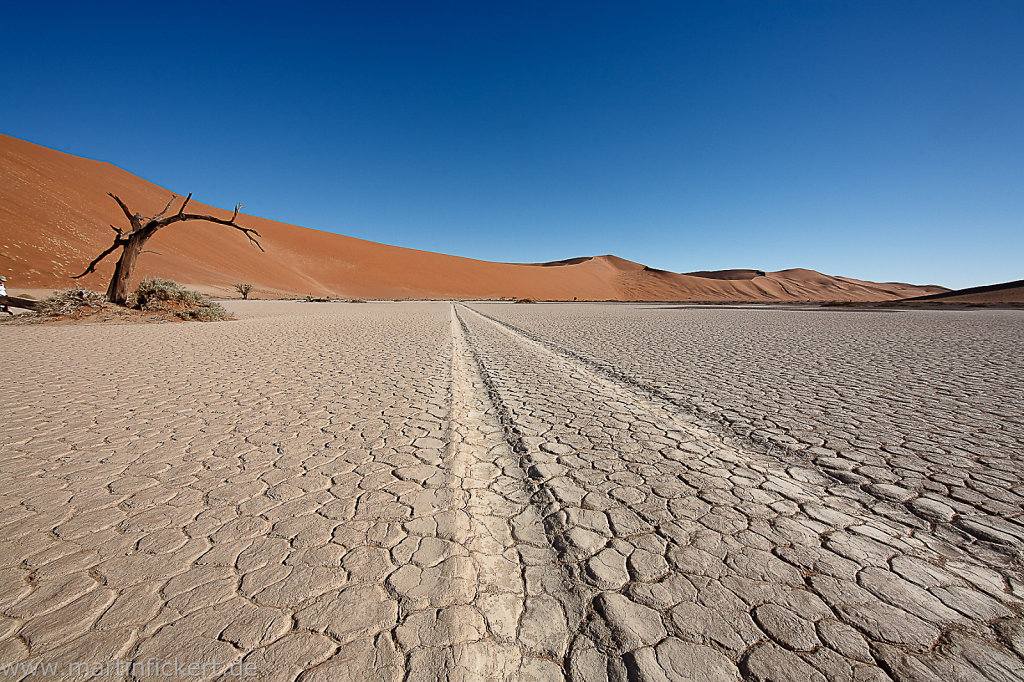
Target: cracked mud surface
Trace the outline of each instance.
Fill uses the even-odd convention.
[[[353,305],[252,302],[233,306],[241,320],[232,323],[0,329],[8,358],[16,361],[0,388],[0,664],[23,663],[4,678],[41,679],[36,663],[61,665],[55,678],[73,679],[68,662],[216,661],[220,670],[189,679],[237,679],[224,671],[240,662],[265,680],[1014,680],[1024,678],[1024,527],[1021,523],[1024,378],[1024,314],[1016,312],[879,312],[669,309],[647,306],[402,303]],[[106,679],[146,679],[138,667]]]

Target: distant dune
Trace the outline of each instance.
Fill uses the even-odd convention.
[[[306,295],[371,298],[531,298],[540,300],[879,301],[946,292],[945,287],[867,282],[800,269],[778,271],[736,270],[682,274],[658,270],[610,255],[575,258],[540,264],[495,263],[391,246],[245,215],[238,221],[259,231],[266,254],[252,247],[241,234],[225,226],[184,222],[157,233],[139,260],[135,277],[162,276],[214,293],[231,294],[235,282],[252,282],[259,297]],[[90,260],[112,243],[111,224],[122,227],[126,219],[106,192],[115,192],[134,210],[150,216],[163,208],[172,193],[110,164],[73,156],[0,134],[0,271],[10,277],[10,290],[68,288]],[[80,283],[89,288],[105,289],[115,262],[112,257]],[[229,212],[195,203],[190,208],[228,217]]]
[[[906,300],[912,301],[933,301],[943,303],[1017,303],[1024,304],[1024,279],[1010,282],[974,287],[928,295],[918,296]]]
[[[691,276],[711,279],[730,280],[750,280],[760,276],[767,276],[766,272],[761,270],[745,269],[729,269],[731,270],[707,271],[703,271],[684,273]]]

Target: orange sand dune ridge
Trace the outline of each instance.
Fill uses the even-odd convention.
[[[936,294],[915,297],[907,300],[918,302],[930,302],[955,304],[959,303],[970,304],[1024,304],[1024,279],[1010,282],[973,287]]]
[[[157,233],[148,243],[134,277],[162,276],[211,293],[232,294],[232,284],[249,281],[260,297],[326,296],[360,298],[531,298],[543,300],[870,301],[895,299],[946,292],[944,287],[861,281],[800,269],[771,272],[737,270],[683,274],[657,270],[610,255],[579,258],[544,264],[497,263],[391,246],[241,214],[238,222],[259,231],[265,254],[252,246],[239,232],[227,227],[202,223],[180,223]],[[66,288],[94,257],[113,242],[109,225],[125,226],[125,218],[106,192],[116,193],[134,210],[150,216],[164,208],[171,192],[110,164],[70,155],[0,134],[0,271],[10,279],[10,290]],[[115,263],[112,256],[91,275],[78,281],[86,288],[104,290]],[[193,202],[189,210],[228,217],[230,212]]]

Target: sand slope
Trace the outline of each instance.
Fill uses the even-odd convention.
[[[1024,280],[968,288],[929,295],[920,296],[908,299],[912,301],[934,301],[942,303],[1019,303],[1024,304]]]
[[[888,300],[948,291],[941,287],[920,287],[898,283],[876,284],[799,269],[762,273],[756,270],[682,274],[656,270],[613,256],[584,257],[543,264],[494,263],[386,245],[244,215],[239,221],[259,231],[266,253],[260,253],[237,231],[221,226],[198,223],[180,223],[156,234],[139,260],[136,277],[163,276],[210,291],[228,294],[235,282],[252,282],[258,296],[321,295],[370,298],[471,298],[518,297],[571,300]],[[164,207],[171,192],[110,164],[73,156],[0,134],[0,272],[10,277],[12,294],[20,289],[69,287],[88,262],[113,242],[109,225],[125,226],[125,218],[106,192],[115,192],[134,210],[150,216]],[[80,283],[89,288],[104,289],[115,262],[111,259]],[[193,202],[189,209],[228,216],[228,212]]]

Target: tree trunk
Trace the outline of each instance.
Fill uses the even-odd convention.
[[[124,306],[127,302],[129,284],[137,259],[149,235],[144,233],[132,236],[124,246],[121,254],[118,260],[106,294],[108,300],[113,303]]]

